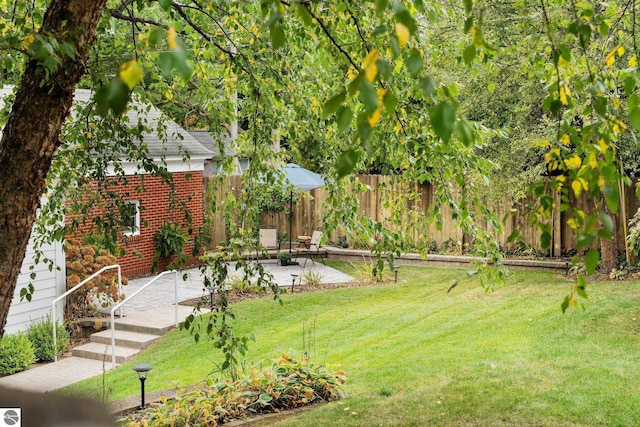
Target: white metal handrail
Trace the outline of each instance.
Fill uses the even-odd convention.
[[[121,307],[146,288],[164,275],[174,273],[174,287],[175,309],[175,326],[178,327],[178,291],[177,287],[178,281],[178,270],[169,270],[171,271],[166,271],[160,274],[144,285],[122,301],[112,307],[110,315],[111,317],[111,335],[112,357],[112,366],[115,370],[116,364],[115,341],[115,318],[114,313],[119,307],[121,310],[120,315],[122,318],[122,311]]]
[[[120,296],[122,292],[122,282],[121,269],[120,265],[117,264],[108,266],[102,268],[87,278],[82,281],[71,289],[67,291],[52,301],[52,315],[53,341],[54,361],[57,361],[57,337],[56,304],[61,300],[81,287],[99,275],[104,271],[112,269],[117,268],[118,272],[118,296]]]

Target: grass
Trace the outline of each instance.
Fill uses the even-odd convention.
[[[238,334],[253,332],[257,341],[251,344],[248,359],[252,362],[274,358],[287,348],[302,352],[302,324],[315,330],[312,360],[347,372],[347,398],[260,425],[418,426],[429,425],[469,426],[549,426],[640,425],[640,398],[636,392],[640,387],[640,288],[637,282],[600,282],[589,285],[590,298],[585,309],[561,314],[560,303],[570,284],[553,273],[514,272],[506,284],[486,294],[474,280],[464,282],[447,295],[449,284],[465,275],[466,270],[402,267],[399,282],[369,287],[347,288],[283,296],[283,307],[266,298],[234,305]],[[190,385],[206,380],[221,359],[210,343],[195,344],[187,332],[173,331],[130,363],[104,375],[109,400],[139,394],[139,383],[130,366],[143,362],[153,365],[146,384],[148,391]],[[65,392],[101,398],[102,376],[67,388]],[[344,271],[353,268],[346,264],[336,264]]]

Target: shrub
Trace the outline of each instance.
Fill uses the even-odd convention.
[[[183,245],[187,242],[188,238],[184,231],[176,224],[172,222],[165,222],[155,235],[154,238],[157,256],[164,257],[169,257],[174,254],[179,255],[183,253]]]
[[[67,320],[72,319],[93,316],[96,310],[96,303],[106,307],[121,299],[124,295],[119,295],[117,270],[113,269],[105,272],[75,292],[68,296],[66,308]],[[92,245],[85,246],[74,240],[67,240],[66,245],[66,263],[67,289],[70,289],[95,272],[106,266],[116,264],[116,258],[107,251]],[[126,277],[122,277],[123,286],[127,283]]]
[[[282,251],[284,252],[279,252],[277,255],[277,257],[281,265],[286,265],[291,262],[292,256],[292,254],[286,251]]]
[[[323,276],[320,272],[311,270],[305,270],[302,274],[302,283],[310,285],[315,287],[321,285],[323,280]]]
[[[233,276],[229,279],[228,284],[232,290],[242,293],[258,293],[261,289],[260,287],[251,281],[248,277],[244,276]]]
[[[52,320],[49,316],[47,319],[31,324],[27,332],[27,336],[32,344],[36,358],[41,361],[50,361],[54,360],[54,356],[62,353],[69,342],[70,336],[69,331],[62,325],[58,323],[56,326],[56,350],[54,355],[53,342]]]
[[[25,334],[20,333],[18,334],[4,336],[0,342],[0,375],[7,375],[22,371],[27,368],[36,361],[33,347],[29,339]]]
[[[332,373],[322,366],[318,366],[294,359],[284,353],[281,358],[277,359],[270,368],[261,371],[255,367],[240,379],[235,381],[227,380],[182,395],[171,401],[164,400],[159,404],[153,404],[146,411],[133,414],[120,422],[124,425],[136,424],[152,426],[181,425],[219,425],[232,419],[243,418],[254,413],[274,412],[298,407],[319,401],[332,401],[344,397],[343,385],[345,381],[344,371]]]

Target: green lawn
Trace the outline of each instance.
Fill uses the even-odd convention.
[[[400,273],[400,283],[356,288],[348,288],[283,296],[283,307],[268,298],[236,304],[237,332],[254,332],[257,341],[251,344],[248,359],[251,363],[277,357],[285,348],[302,353],[302,323],[315,324],[315,348],[313,360],[347,372],[347,398],[263,425],[307,426],[311,425],[396,426],[450,425],[457,426],[640,425],[640,291],[637,282],[600,282],[589,285],[590,298],[585,309],[561,314],[560,305],[570,283],[553,273],[514,272],[505,285],[486,294],[475,281],[466,281],[447,294],[452,281],[465,275],[465,270],[403,267]],[[154,366],[145,385],[149,391],[189,385],[206,380],[220,358],[210,343],[195,344],[187,332],[174,331],[139,356],[135,363],[146,362]],[[139,384],[131,363],[101,377],[72,386],[66,391],[99,398],[105,387],[111,400],[139,394]],[[349,265],[337,264],[347,270]]]

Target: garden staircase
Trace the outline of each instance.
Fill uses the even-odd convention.
[[[171,305],[142,312],[123,317],[115,320],[115,350],[117,364],[121,364],[132,359],[140,352],[170,330],[175,328],[175,306]],[[73,348],[72,356],[111,362],[112,356],[111,338],[112,336],[111,329],[107,329],[91,335],[89,343]],[[183,320],[192,313],[194,307],[178,305],[178,317]],[[110,320],[104,319],[107,324]]]

